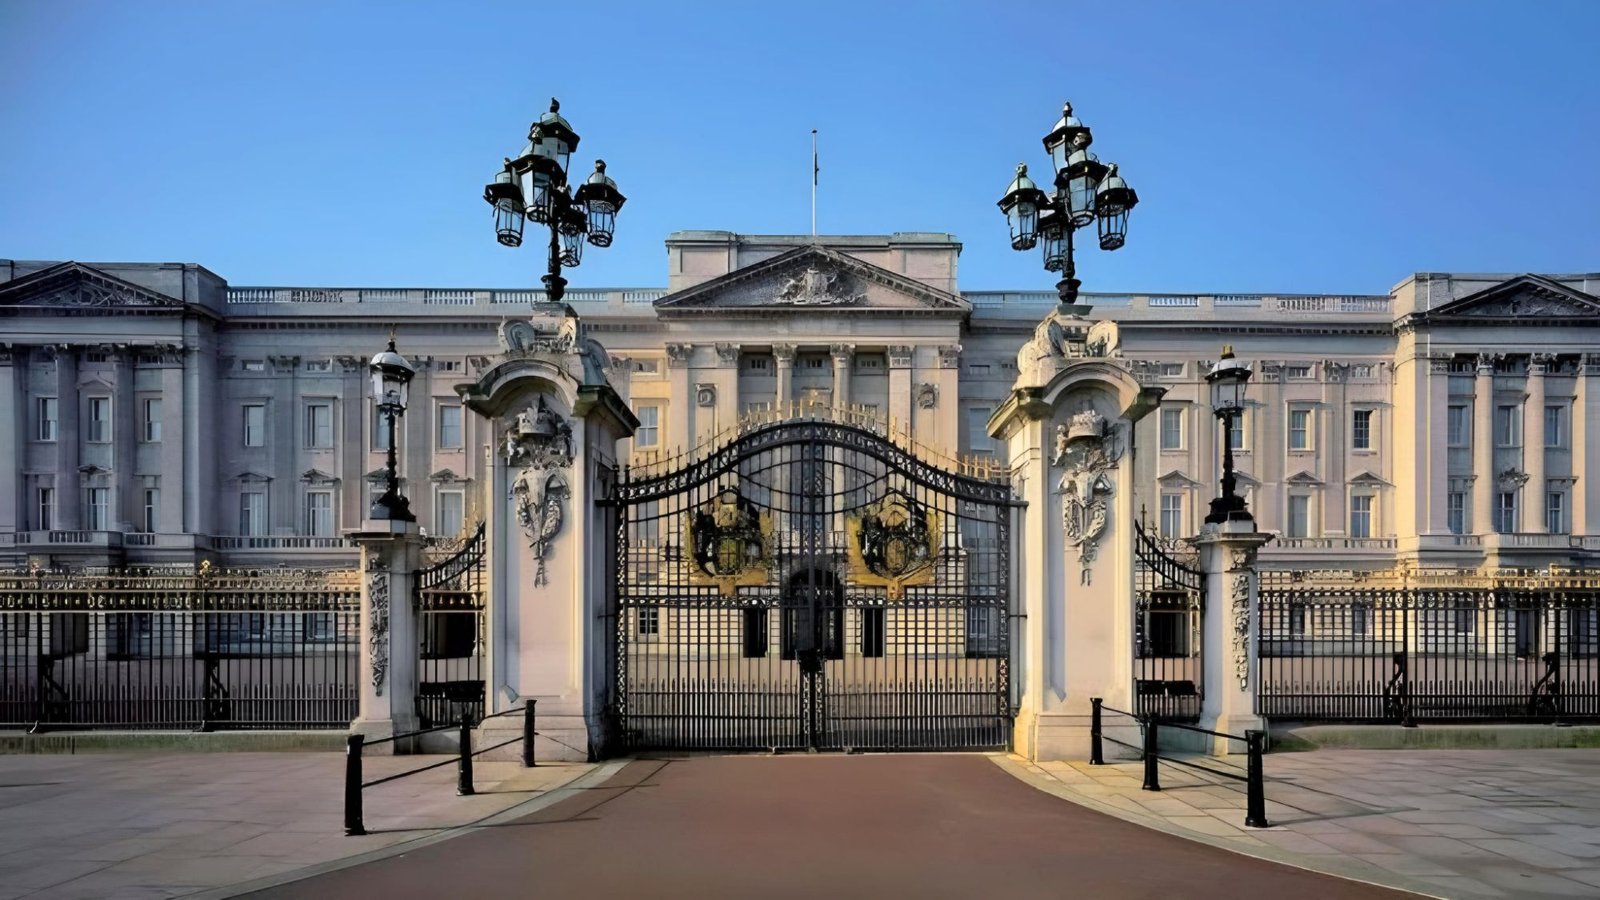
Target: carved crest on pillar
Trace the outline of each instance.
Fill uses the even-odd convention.
[[[375,553],[369,557],[366,572],[368,585],[370,677],[376,694],[382,696],[389,664],[390,573],[387,564]]]
[[[1107,472],[1120,462],[1122,449],[1117,428],[1086,402],[1066,423],[1057,426],[1052,464],[1065,469],[1056,488],[1062,496],[1063,531],[1068,552],[1076,551],[1081,571],[1080,584],[1091,584],[1091,568],[1109,521],[1109,503],[1114,490]]]
[[[559,535],[565,516],[564,502],[571,492],[564,470],[570,468],[574,457],[572,429],[565,419],[549,408],[541,395],[534,405],[523,409],[507,429],[502,445],[502,452],[509,467],[518,469],[512,479],[510,494],[518,524],[528,539],[537,563],[535,586],[546,585],[545,558],[555,538]]]
[[[919,408],[930,410],[936,407],[938,399],[938,388],[936,384],[923,382],[917,385],[914,395]]]

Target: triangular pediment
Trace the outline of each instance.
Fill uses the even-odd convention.
[[[1391,483],[1377,475],[1369,471],[1364,471],[1359,474],[1349,479],[1349,483],[1354,486],[1365,486],[1384,487],[1391,486]]]
[[[301,475],[301,481],[313,485],[333,485],[338,483],[340,479],[336,476],[326,472],[314,468],[308,470]]]
[[[1304,485],[1319,485],[1323,484],[1322,480],[1310,473],[1305,471],[1301,471],[1284,479],[1285,483]]]
[[[242,472],[235,476],[236,480],[242,483],[266,483],[272,481],[272,476],[257,472],[247,470]]]
[[[459,475],[449,468],[444,468],[433,473],[429,476],[429,480],[436,483],[449,484],[469,482],[471,479]]]
[[[1178,470],[1174,469],[1159,477],[1157,481],[1164,486],[1171,487],[1199,487],[1201,483]]]
[[[1422,322],[1502,325],[1513,322],[1600,325],[1600,298],[1539,275],[1525,274],[1418,314],[1413,318]]]
[[[807,245],[660,298],[653,304],[662,316],[681,314],[767,315],[793,313],[857,314],[879,312],[964,316],[972,307],[959,296],[820,245]]]
[[[186,308],[182,300],[143,287],[77,262],[64,262],[0,285],[0,312],[28,315],[99,313],[110,314],[122,313],[181,312]]]

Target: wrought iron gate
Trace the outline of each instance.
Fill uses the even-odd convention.
[[[1201,628],[1205,602],[1205,576],[1192,549],[1147,530],[1142,522],[1135,522],[1136,587],[1134,635],[1135,643],[1135,712],[1181,720],[1197,720],[1201,711],[1203,672]]]
[[[854,425],[800,418],[761,426],[670,471],[624,472],[611,494],[616,520],[614,725],[627,748],[722,749],[930,749],[1003,748],[1010,740],[1011,519],[1015,504],[1007,476],[997,470],[963,475],[930,465],[889,439]]]
[[[446,544],[447,557],[417,572],[415,581],[419,660],[416,711],[423,728],[465,719],[474,723],[483,717],[485,697],[482,648],[484,640],[483,603],[485,540],[485,526],[481,521],[473,532],[453,548]]]

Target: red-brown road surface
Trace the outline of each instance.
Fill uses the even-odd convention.
[[[606,783],[509,824],[484,828],[398,856],[332,872],[249,895],[255,898],[574,898],[961,897],[1184,898],[1399,899],[1410,895],[1270,863],[1146,829],[1037,791],[977,755],[665,757],[631,762]]]

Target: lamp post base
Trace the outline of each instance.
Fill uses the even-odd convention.
[[[1230,494],[1222,497],[1215,498],[1210,501],[1210,513],[1205,517],[1204,522],[1210,524],[1220,524],[1230,522],[1242,522],[1253,523],[1254,519],[1248,511],[1244,499]]]
[[[541,279],[547,294],[548,301],[554,303],[562,300],[567,280],[560,275],[552,273],[545,275]]]
[[[408,499],[390,490],[373,502],[369,510],[369,518],[376,520],[385,520],[409,522],[416,522],[416,516],[410,512]]]

